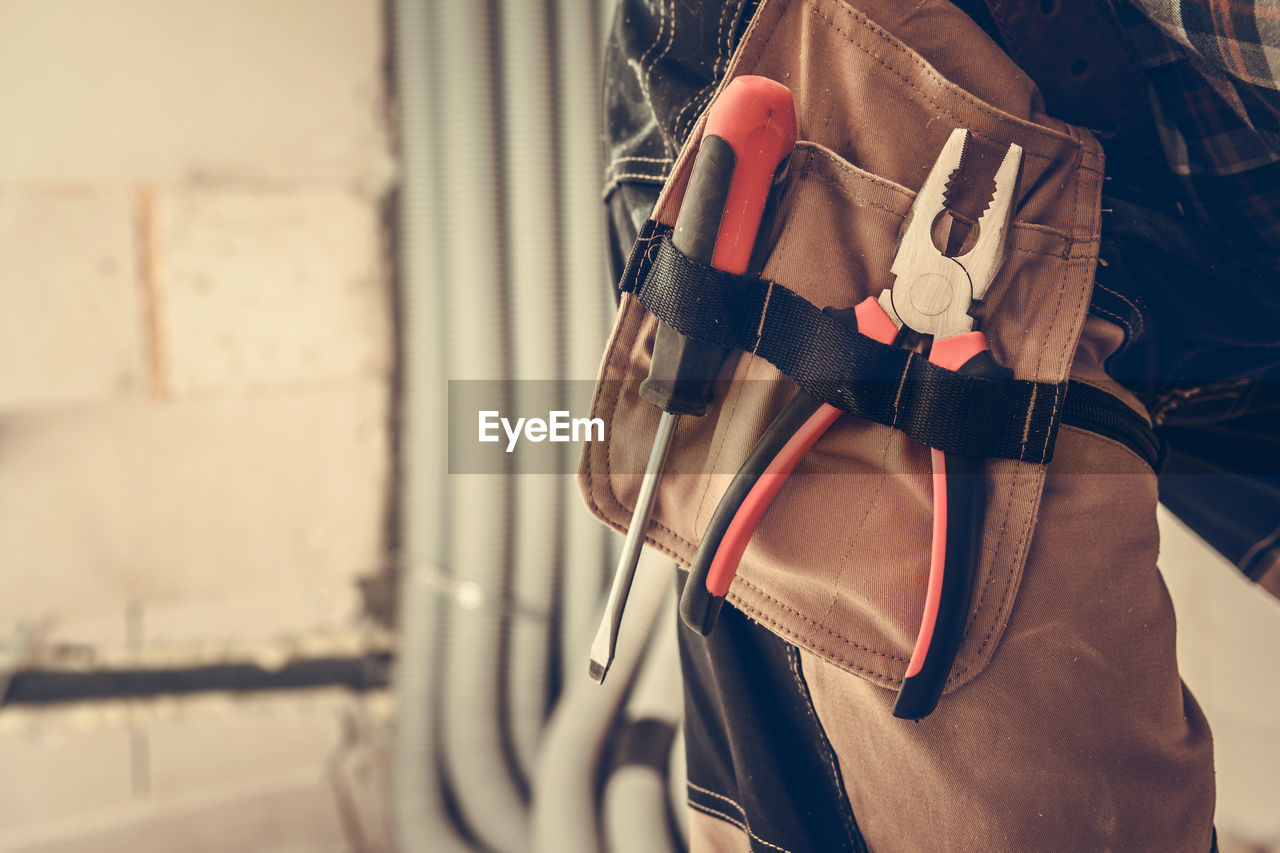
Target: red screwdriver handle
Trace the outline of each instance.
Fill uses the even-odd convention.
[[[738,276],[752,268],[756,242],[775,184],[779,184],[797,135],[793,98],[787,88],[766,78],[746,76],[730,81],[713,105],[685,190],[672,237],[672,246],[690,258]],[[714,398],[715,382],[730,350],[684,336],[666,323],[658,322],[649,374],[639,389],[640,396],[663,411],[606,604],[606,612],[592,644],[590,678],[602,682],[615,653],[625,603],[632,584],[664,464],[680,415],[701,416]]]
[[[673,246],[689,258],[735,275],[750,272],[758,236],[773,189],[795,144],[797,131],[792,93],[783,85],[764,77],[744,76],[733,79],[710,107],[707,124],[683,196],[672,239]],[[649,376],[638,389],[643,398],[669,414],[701,416],[714,398],[714,383],[729,352],[722,347],[686,338],[667,325],[659,323]]]
[[[793,149],[797,138],[797,125],[792,94],[785,86],[773,80],[757,76],[741,76],[730,82],[710,109],[703,139],[704,144],[713,137],[723,140],[733,152],[735,165],[717,236],[711,266],[735,274],[747,272],[763,214],[777,170]]]

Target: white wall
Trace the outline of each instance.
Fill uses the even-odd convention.
[[[359,621],[357,581],[384,566],[389,469],[388,396],[392,360],[388,255],[381,208],[394,174],[389,138],[382,3],[374,0],[0,0],[0,443],[0,649],[23,627],[36,629],[28,664],[100,666],[285,658],[308,646],[357,650],[379,642]],[[216,788],[302,778],[319,787],[353,699],[329,697],[316,706],[287,701],[166,710],[84,708],[81,713],[0,708],[0,849],[17,849],[122,815],[126,821]]]

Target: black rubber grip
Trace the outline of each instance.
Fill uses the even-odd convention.
[[[943,583],[938,611],[930,644],[920,671],[905,680],[900,689],[893,711],[895,717],[916,720],[928,715],[936,708],[960,647],[981,559],[985,503],[984,460],[946,453],[947,527]],[[981,350],[958,369],[960,373],[994,379],[1012,379],[1012,371],[996,362],[989,350]]]
[[[649,376],[638,389],[641,397],[670,414],[702,416],[714,398],[714,384],[730,349],[685,337],[661,321],[657,330]],[[735,153],[726,141],[716,136],[708,136],[702,140],[677,220],[672,242],[684,255],[706,264],[711,264],[736,161]]]
[[[709,593],[706,585],[709,569],[724,536],[742,504],[762,474],[788,441],[822,405],[821,401],[802,391],[794,396],[760,437],[719,502],[700,541],[680,602],[680,616],[687,626],[703,636],[710,635],[724,599]]]
[[[720,500],[702,537],[681,596],[679,610],[682,621],[692,630],[707,637],[713,629],[723,603],[723,598],[709,593],[706,584],[710,567],[727,531],[746,498],[761,476],[791,438],[823,405],[822,401],[803,391],[798,391],[761,435]],[[856,315],[853,309],[838,309],[828,308],[824,312],[856,332]]]

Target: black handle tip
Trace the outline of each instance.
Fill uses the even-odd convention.
[[[724,598],[713,595],[706,590],[704,583],[691,576],[681,595],[679,611],[682,622],[691,630],[704,637],[709,636],[716,623],[724,602]]]

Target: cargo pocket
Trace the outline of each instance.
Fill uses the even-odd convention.
[[[1206,719],[1178,676],[1173,607],[1157,569],[1156,486],[1149,459],[1121,441],[1063,423],[1015,604],[996,655],[981,678],[945,699],[933,716],[906,727],[889,716],[891,697],[815,655],[802,651],[802,672],[819,719],[837,757],[852,810],[871,849],[911,853],[979,849],[998,851],[1154,850],[1199,853],[1212,847],[1214,792],[1212,743]],[[1103,373],[1102,360],[1122,341],[1122,329],[1090,317],[1074,360],[1071,377],[1126,402],[1140,416],[1142,408]]]
[[[1023,146],[1024,162],[1009,255],[976,315],[996,357],[1021,379],[1065,384],[1086,311],[1098,245],[1101,154],[1093,138],[1035,112],[1035,89],[969,19],[947,3],[924,3],[910,16],[889,2],[863,3],[863,12],[836,0],[765,2],[747,33],[727,77],[756,73],[788,84],[795,96],[801,136],[772,234],[772,249],[763,274],[819,306],[849,307],[893,284],[889,269],[901,226],[918,186],[953,127],[969,128],[974,143],[966,169],[974,187],[956,186],[951,202],[961,220],[981,214],[999,157],[1010,142]],[[891,689],[902,682],[924,605],[932,511],[928,449],[894,429],[845,415],[820,441],[775,500],[747,548],[728,602],[784,639],[863,679]],[[769,363],[744,353],[729,366],[724,392],[703,418],[682,418],[646,539],[688,566],[710,516],[736,468],[795,388]],[[607,349],[592,413],[609,424],[607,441],[586,445],[579,482],[591,511],[620,530],[629,520],[659,412],[634,393],[647,372],[656,322],[632,295],[626,295]],[[948,692],[976,677],[990,662],[1010,617],[1031,543],[1046,474],[1043,465],[994,459],[987,464],[983,555],[963,643],[948,683]],[[653,213],[660,223],[673,224],[697,145],[684,149]],[[980,47],[959,61],[940,35]]]

